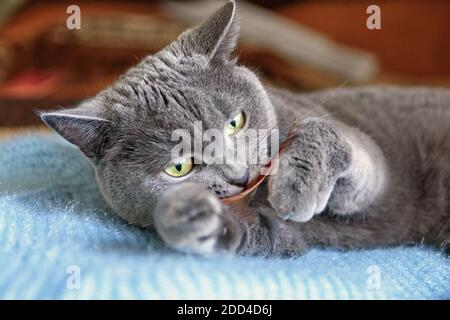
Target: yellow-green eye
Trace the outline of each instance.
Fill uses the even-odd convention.
[[[181,177],[186,175],[192,170],[193,164],[192,159],[183,159],[183,160],[174,165],[171,166],[165,169],[164,171],[171,176],[176,177]]]
[[[225,128],[226,134],[231,135],[235,134],[236,133],[244,127],[245,123],[245,117],[243,113],[241,112],[235,116],[230,122],[226,124]]]

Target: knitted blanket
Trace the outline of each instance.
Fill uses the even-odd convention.
[[[450,260],[445,258],[436,250],[424,247],[403,247],[345,252],[317,249],[301,257],[287,259],[274,258],[217,256],[206,258],[178,253],[166,247],[154,232],[142,230],[129,225],[112,214],[102,199],[96,184],[92,168],[77,149],[56,136],[34,134],[11,139],[0,143],[0,298],[5,299],[195,299],[417,299],[450,299]]]

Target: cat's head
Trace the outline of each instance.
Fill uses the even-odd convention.
[[[95,167],[98,183],[105,198],[113,210],[130,222],[145,226],[151,222],[151,211],[159,195],[168,188],[183,181],[191,181],[201,183],[221,198],[239,193],[247,182],[258,174],[262,164],[251,164],[240,155],[233,161],[220,164],[215,163],[205,164],[193,150],[186,151],[183,158],[174,158],[172,150],[180,141],[173,141],[173,132],[182,129],[194,135],[194,130],[216,129],[223,135],[217,139],[227,145],[244,143],[244,133],[251,129],[272,129],[276,124],[275,113],[267,95],[257,77],[248,69],[239,65],[230,56],[236,45],[238,34],[238,26],[234,1],[229,1],[219,10],[197,27],[185,31],[176,40],[156,54],[147,57],[120,77],[118,81],[92,98],[81,103],[79,107],[41,114],[43,121],[70,142],[77,146],[91,161]],[[250,147],[256,148],[259,143],[253,143]],[[190,164],[194,157],[197,164]]]

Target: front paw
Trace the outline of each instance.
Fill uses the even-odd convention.
[[[314,215],[322,212],[325,208],[332,192],[334,183],[330,181],[325,181],[324,176],[309,174],[303,171],[293,164],[296,160],[289,157],[289,155],[282,155],[280,159],[279,167],[277,173],[269,178],[269,193],[268,200],[277,213],[280,218],[300,222],[305,222],[311,219]]]
[[[309,221],[314,215],[322,212],[326,206],[337,179],[348,169],[351,159],[349,146],[343,139],[334,124],[318,119],[312,118],[302,122],[296,131],[294,137],[285,151],[280,155],[278,171],[269,178],[269,195],[268,200],[281,218],[301,222]]]
[[[221,202],[200,185],[192,183],[185,183],[176,186],[166,191],[158,202],[153,214],[156,228],[158,232],[165,242],[173,248],[184,252],[208,255],[217,251],[220,245],[219,241],[226,231],[224,224],[223,214],[223,208]]]

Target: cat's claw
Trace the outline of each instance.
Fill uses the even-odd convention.
[[[213,254],[218,250],[220,237],[226,232],[222,217],[223,208],[221,202],[200,185],[192,183],[183,183],[172,188],[166,191],[158,202],[153,215],[157,231],[163,239],[170,247],[184,252],[205,255]]]

